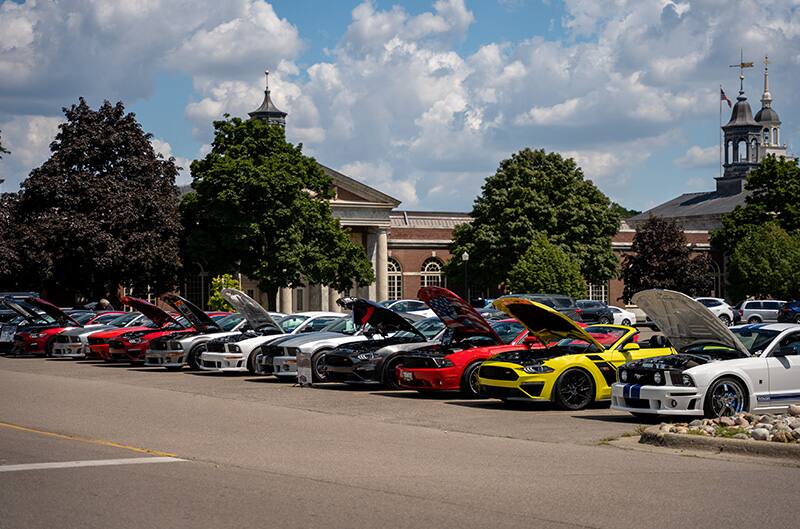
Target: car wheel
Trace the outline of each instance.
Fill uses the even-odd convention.
[[[795,323],[800,324],[800,314],[798,314],[795,318]]]
[[[730,317],[725,314],[723,314],[719,316],[720,321],[724,324],[724,325],[729,326],[731,325],[731,321]]]
[[[246,366],[247,370],[250,375],[256,375],[256,365],[255,365],[257,354],[255,350],[250,352],[246,361]]]
[[[555,386],[555,401],[557,405],[563,409],[570,410],[580,410],[586,408],[594,400],[595,392],[594,383],[590,374],[581,369],[574,368],[568,370],[561,375],[558,379]]]
[[[398,390],[402,389],[395,376],[397,367],[401,364],[402,360],[400,357],[396,357],[387,361],[383,371],[382,379],[382,383],[387,389]]]
[[[611,322],[611,320],[606,316],[601,316],[598,322],[601,324],[610,324]]]
[[[748,324],[756,324],[761,323],[761,319],[759,317],[755,316],[751,316],[747,321]]]
[[[315,383],[325,382],[327,379],[327,374],[326,359],[328,350],[323,350],[316,353],[312,356],[312,382]]]
[[[621,325],[625,326],[629,326],[631,325],[631,321],[628,319],[626,318],[622,320]]]
[[[200,370],[200,355],[208,349],[205,343],[194,346],[187,355],[186,362],[192,370]]]
[[[460,383],[462,393],[470,397],[475,398],[479,396],[479,390],[478,373],[481,363],[482,362],[474,362],[466,367],[462,376],[461,385]]]
[[[728,377],[724,377],[716,381],[710,386],[705,398],[704,409],[706,416],[713,418],[725,416],[733,416],[739,413],[747,410],[747,393],[741,382],[735,379]]]

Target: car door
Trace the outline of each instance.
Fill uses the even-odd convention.
[[[577,303],[578,308],[581,309],[581,317],[585,323],[593,323],[598,321],[598,310],[594,303],[590,301],[582,301]]]
[[[764,322],[777,322],[778,315],[781,309],[782,303],[778,301],[764,301],[763,306]]]
[[[794,331],[776,341],[766,353],[769,376],[769,402],[771,406],[787,406],[791,404],[800,404],[800,331]]]

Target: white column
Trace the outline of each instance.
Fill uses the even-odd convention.
[[[382,228],[378,230],[377,245],[377,256],[375,264],[376,272],[376,283],[377,285],[376,300],[381,301],[388,299],[388,230]]]
[[[374,300],[381,300],[385,298],[378,298],[377,285],[377,273],[378,267],[377,262],[378,232],[374,229],[370,229],[367,234],[366,241],[366,249],[367,256],[376,274],[376,282],[372,284],[366,289],[368,298]]]
[[[336,289],[332,287],[327,287],[328,293],[328,310],[332,312],[340,312],[341,308],[336,302],[340,296]]]
[[[289,314],[293,312],[292,293],[292,289],[287,287],[279,289],[279,300],[280,304],[279,309],[281,313]]]

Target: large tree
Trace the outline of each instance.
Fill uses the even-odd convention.
[[[160,289],[172,288],[180,264],[178,250],[180,230],[175,182],[178,170],[172,158],[166,159],[154,152],[150,135],[144,132],[132,113],[126,113],[123,104],[105,102],[95,111],[81,98],[77,104],[63,109],[66,118],[50,147],[52,155],[21,184],[13,231],[17,240],[23,272],[17,279],[21,286],[45,288],[60,302],[69,303],[71,297],[96,297],[108,293],[115,294],[119,286]]]
[[[797,159],[776,158],[775,156],[767,156],[758,167],[749,173],[744,187],[749,193],[744,206],[738,206],[731,212],[723,217],[723,228],[712,233],[712,242],[729,254],[733,252],[737,245],[741,241],[754,229],[769,222],[774,222],[790,234],[800,232],[800,169]]]
[[[800,235],[791,236],[775,222],[769,222],[751,230],[736,246],[731,256],[728,281],[730,291],[735,299],[743,299],[748,296],[783,299],[795,299],[800,293]]]
[[[568,295],[576,298],[586,296],[586,283],[582,277],[579,265],[557,246],[552,244],[545,235],[540,233],[534,236],[531,241],[528,249],[511,269],[508,279],[508,287],[512,292],[527,293],[558,293]]]
[[[588,282],[602,282],[614,276],[617,269],[617,260],[611,248],[611,239],[619,228],[620,214],[605,195],[590,181],[584,178],[583,172],[572,159],[542,150],[524,149],[501,162],[495,174],[487,178],[473,206],[471,223],[457,226],[450,252],[455,256],[448,265],[449,274],[457,277],[461,272],[460,257],[465,250],[469,252],[470,277],[481,287],[495,288],[506,281],[513,266],[526,251],[537,233],[544,233],[551,242],[559,246],[578,262],[583,276]]]
[[[294,146],[286,141],[283,128],[258,120],[243,120],[226,116],[225,120],[214,122],[215,134],[211,150],[204,159],[193,162],[191,166],[194,192],[187,195],[180,205],[188,236],[186,243],[187,260],[203,263],[205,268],[217,273],[241,272],[258,281],[261,289],[274,295],[279,287],[300,286],[306,282],[329,285],[342,292],[356,285],[366,285],[374,281],[374,273],[363,249],[356,244],[333,216],[329,200],[334,197],[332,182],[313,158],[302,155],[302,145]]]
[[[709,257],[705,254],[692,257],[683,229],[673,220],[650,216],[636,232],[633,239],[631,253],[624,255],[622,267],[621,278],[624,282],[623,298],[625,302],[629,302],[634,294],[642,290],[654,288],[675,290],[691,295],[707,294],[713,286],[713,279],[710,274],[711,266]]]

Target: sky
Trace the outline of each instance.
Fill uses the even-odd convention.
[[[122,101],[152,136],[155,150],[184,167],[178,183],[190,183],[189,163],[207,153],[213,136],[212,122],[226,113],[244,117],[263,101],[264,69],[269,69],[273,102],[287,113],[287,138],[317,160],[401,200],[404,209],[468,211],[485,178],[494,173],[500,161],[524,147],[541,148],[575,158],[587,177],[612,199],[631,209],[645,210],[681,193],[713,189],[719,167],[720,84],[732,100],[737,95],[740,51],[756,67],[745,72],[744,91],[756,113],[763,88],[763,56],[770,56],[770,90],[782,123],[782,137],[793,153],[800,145],[800,105],[793,95],[800,79],[800,2],[796,0],[684,0],[363,0],[113,0],[7,1],[0,3],[0,136],[10,153],[0,160],[1,191],[15,191],[27,174],[45,160],[65,108],[82,96],[95,107],[105,100]]]

